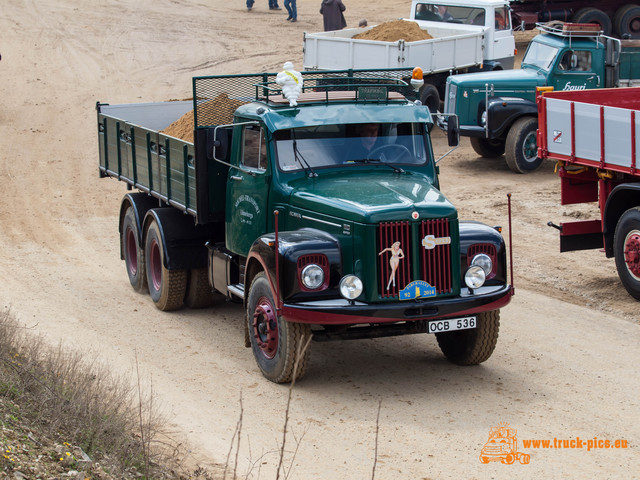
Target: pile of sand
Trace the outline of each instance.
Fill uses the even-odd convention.
[[[361,39],[382,41],[395,42],[402,39],[406,42],[410,42],[430,39],[434,38],[425,30],[421,29],[416,22],[401,20],[395,20],[380,24],[365,32],[355,35],[353,39]]]
[[[235,110],[246,102],[230,99],[227,94],[223,93],[215,98],[198,106],[198,123],[201,125],[218,125],[232,123]],[[162,131],[161,133],[193,143],[194,121],[194,111],[192,110],[185,114]]]

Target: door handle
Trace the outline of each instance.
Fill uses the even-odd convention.
[[[243,179],[243,177],[239,176],[232,175],[230,178],[231,180],[238,181],[242,181]]]

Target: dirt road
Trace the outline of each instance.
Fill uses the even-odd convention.
[[[284,11],[268,11],[266,0],[259,0],[250,14],[242,1],[155,0],[87,2],[82,0],[4,0],[0,22],[0,248],[0,305],[9,307],[20,320],[52,340],[97,353],[117,371],[131,372],[137,355],[142,370],[175,423],[176,434],[186,436],[200,462],[224,463],[241,412],[243,421],[239,471],[253,478],[274,478],[288,389],[265,381],[257,371],[250,350],[243,348],[242,310],[227,303],[202,311],[158,312],[149,299],[131,290],[118,250],[117,212],[125,185],[98,177],[95,102],[131,103],[191,97],[191,76],[279,70],[286,59],[302,65],[302,33],[322,30],[319,0],[298,0],[298,24],[288,24]],[[585,216],[581,209],[559,207],[559,182],[550,164],[527,176],[511,174],[503,160],[479,160],[464,138],[462,147],[441,162],[441,187],[465,218],[506,225],[506,193],[513,193],[516,297],[503,312],[500,338],[494,356],[480,367],[458,368],[443,360],[433,337],[422,336],[344,343],[314,344],[308,376],[293,391],[286,463],[295,479],[371,478],[374,456],[377,408],[381,402],[376,479],[517,478],[632,478],[640,463],[639,306],[620,286],[613,262],[597,251],[559,254],[557,232],[545,226],[548,220]],[[503,421],[518,430],[519,449],[531,455],[530,465],[481,464],[478,456],[491,428]],[[371,24],[408,15],[408,1],[345,0],[349,26],[365,16]],[[627,449],[559,449],[525,448],[522,441],[555,439],[620,439],[628,441]]]

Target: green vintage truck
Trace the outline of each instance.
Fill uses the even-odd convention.
[[[274,73],[203,77],[193,78],[193,101],[116,105],[98,103],[97,127],[99,140],[100,176],[121,179],[132,191],[123,196],[119,216],[121,251],[132,288],[149,294],[159,309],[210,306],[213,292],[245,305],[245,346],[251,347],[262,374],[273,382],[288,382],[304,374],[310,351],[297,358],[297,349],[306,340],[359,339],[417,333],[435,333],[444,355],[456,364],[477,364],[489,358],[497,342],[500,308],[508,303],[514,291],[508,281],[505,244],[499,228],[459,220],[456,209],[439,190],[438,169],[434,161],[430,133],[434,123],[427,107],[406,99],[406,83],[373,75],[365,78],[350,72],[302,72],[304,87],[294,107],[284,96]],[[192,141],[162,132],[187,117]],[[459,140],[452,128],[450,144]]]
[[[444,112],[456,112],[459,117],[461,135],[469,136],[474,149],[481,157],[490,158],[505,155],[507,166],[516,173],[528,173],[538,168],[542,160],[537,157],[536,130],[538,125],[536,99],[537,89],[544,88],[563,91],[640,85],[640,40],[620,40],[602,35],[597,25],[556,23],[538,26],[542,32],[531,41],[522,61],[521,69],[449,76],[446,90]]]

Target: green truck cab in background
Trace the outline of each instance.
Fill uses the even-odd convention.
[[[640,40],[620,40],[602,35],[589,25],[556,23],[537,27],[543,32],[530,41],[519,70],[515,70],[455,75],[448,78],[445,97],[444,112],[456,113],[459,119],[461,135],[470,136],[472,148],[482,157],[489,158],[505,155],[507,164],[512,171],[519,173],[527,173],[538,168],[541,162],[537,155],[537,115],[536,96],[539,89],[564,91],[640,85]]]
[[[214,291],[245,306],[245,340],[264,376],[274,382],[288,382],[305,374],[309,352],[308,348],[296,364],[296,354],[310,336],[316,341],[369,338],[418,333],[435,333],[444,355],[456,364],[480,364],[492,355],[498,336],[500,308],[508,303],[514,291],[508,281],[505,243],[497,227],[459,220],[457,210],[440,191],[430,134],[434,122],[427,107],[404,97],[412,91],[403,81],[343,72],[302,72],[304,87],[295,106],[285,99],[273,73],[193,78],[193,101],[128,105],[97,104],[101,176],[117,178],[139,192],[125,194],[120,209],[121,254],[134,290],[149,292],[158,309],[210,306]],[[162,132],[193,109],[193,142]],[[362,133],[375,126],[374,147],[364,152],[363,148],[373,138]],[[450,144],[459,141],[451,122]]]

